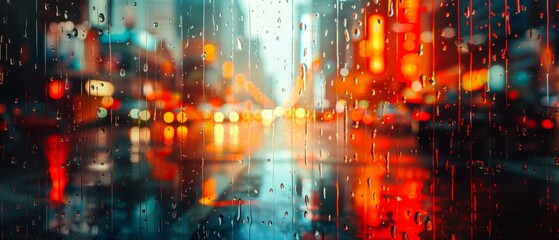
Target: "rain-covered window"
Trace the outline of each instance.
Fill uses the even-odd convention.
[[[0,239],[513,239],[554,239],[559,237],[559,127],[559,65],[556,59],[559,48],[559,0],[125,0],[1,0],[0,9]]]

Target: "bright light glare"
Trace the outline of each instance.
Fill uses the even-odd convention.
[[[270,121],[272,121],[274,119],[274,115],[273,111],[269,109],[264,109],[266,110],[262,110],[261,115],[263,120]]]
[[[213,118],[215,122],[219,123],[223,122],[224,118],[224,114],[220,112],[216,112],[216,114],[215,112]]]
[[[138,115],[140,119],[140,120],[144,121],[148,121],[150,119],[151,115],[151,113],[147,110],[143,110],[141,111],[140,111]]]
[[[237,122],[238,122],[240,116],[239,115],[237,112],[233,111],[234,112],[229,113],[229,120],[234,123]]]
[[[305,109],[301,108],[297,108],[295,111],[295,116],[298,118],[304,118],[305,116]]]
[[[172,123],[174,120],[174,114],[171,112],[165,112],[163,116],[163,119],[165,123]]]
[[[274,113],[276,117],[282,117],[285,113],[285,109],[283,107],[279,106],[274,109]]]
[[[135,109],[131,109],[129,113],[129,114],[132,119],[138,119],[139,117],[139,110],[134,108]]]
[[[188,117],[188,116],[185,112],[181,112],[177,114],[176,118],[179,123],[183,123],[187,121]]]
[[[413,81],[411,85],[411,89],[416,92],[420,92],[421,91],[423,87],[422,88],[422,83],[419,81]]]

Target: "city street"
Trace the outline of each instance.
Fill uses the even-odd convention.
[[[6,1],[0,1],[0,206],[0,239],[303,239],[399,239],[404,240],[559,239],[559,27],[559,0],[519,0],[515,1],[467,0],[228,0],[77,0]]]

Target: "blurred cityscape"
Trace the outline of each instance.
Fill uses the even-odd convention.
[[[559,182],[559,65],[554,58],[559,51],[559,0],[477,0],[279,0],[275,1],[223,0],[37,0],[33,2],[8,0],[0,2],[0,239],[385,239],[554,239],[559,237]]]

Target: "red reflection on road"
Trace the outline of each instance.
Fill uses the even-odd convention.
[[[67,141],[64,141],[62,136],[57,134],[48,136],[45,140],[45,144],[44,153],[47,161],[49,177],[52,183],[51,189],[49,193],[49,197],[50,201],[54,203],[61,204],[65,202],[66,198],[64,190],[68,182],[67,177],[67,171],[63,166],[66,162],[69,152],[69,145]]]

